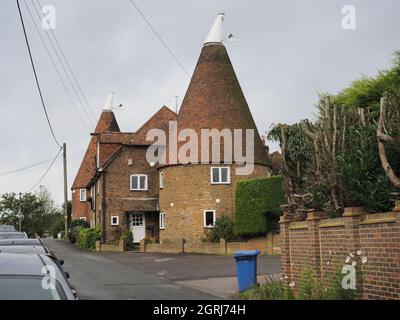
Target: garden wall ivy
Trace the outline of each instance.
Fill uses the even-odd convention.
[[[276,221],[279,219],[280,205],[286,203],[286,199],[284,189],[283,176],[274,176],[272,177],[255,179],[253,180],[242,180],[237,183],[235,204],[234,231],[237,236],[251,236],[265,234],[271,226],[272,221]]]

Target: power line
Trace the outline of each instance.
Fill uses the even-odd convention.
[[[89,117],[89,113],[87,112],[86,108],[82,102],[78,92],[74,85],[66,68],[57,50],[56,49],[54,44],[51,38],[47,32],[45,33],[53,49],[58,61],[60,64],[68,81],[70,84],[76,96],[78,101],[82,108],[83,112],[91,125],[95,127],[95,122],[92,121],[96,121],[95,117],[92,113],[92,119]],[[32,5],[40,21],[41,21],[42,18],[40,14],[38,9],[37,9],[33,0],[31,0]],[[59,47],[61,53],[64,57],[65,62],[68,67],[70,65],[69,64],[64,55],[61,48]],[[71,68],[69,67],[71,74],[72,72],[72,77],[76,79],[73,74]],[[91,112],[90,106],[87,103],[87,107],[90,112]],[[50,31],[53,35],[54,38],[55,36],[53,32],[51,28]],[[79,83],[76,81],[78,88],[80,88]],[[57,43],[58,42],[56,38],[55,38]],[[39,7],[40,9],[40,5],[39,3]]]
[[[37,87],[40,97],[42,105],[46,118],[49,127],[54,140],[57,145],[61,148],[61,146],[58,141],[55,134],[48,115],[46,107],[44,101],[42,93],[37,75],[32,55],[27,35],[23,18],[19,2],[19,0],[16,0],[17,5],[21,22],[25,39],[30,59],[31,64],[35,78]]]
[[[81,86],[78,81],[76,76],[71,67],[58,40],[54,31],[50,28],[50,33],[51,33],[62,56],[71,74],[71,75],[77,86],[78,90],[83,98],[87,106],[89,111],[93,117],[94,121],[97,121],[96,115],[94,114],[92,109],[84,92]],[[39,0],[36,0],[37,4],[38,4],[39,8],[43,8]],[[45,18],[44,14],[42,13],[43,14],[43,18]],[[31,0],[32,2],[33,4],[33,0]]]
[[[51,161],[53,159],[49,159],[31,165],[14,170],[0,173],[0,176],[4,176],[9,175],[15,173],[16,173],[39,166]]]
[[[53,160],[50,165],[38,181],[35,185],[25,192],[23,193],[28,193],[37,187],[42,181],[46,176],[56,161],[61,152],[63,148],[61,147],[58,152],[54,159]]]
[[[175,61],[180,67],[186,75],[190,78],[190,76],[189,74],[173,52],[171,51],[165,42],[161,37],[157,31],[155,29],[151,23],[145,16],[138,6],[137,6],[133,0],[129,0],[130,2],[136,9],[151,29],[156,36],[161,42],[166,49]]]
[[[58,77],[70,101],[73,107],[76,114],[81,122],[88,132],[90,132],[91,131],[80,115],[75,104],[67,87],[61,75],[51,54],[39,29],[37,26],[33,16],[28,5],[27,4],[25,0],[24,1],[24,2],[33,24],[40,38],[45,50]]]

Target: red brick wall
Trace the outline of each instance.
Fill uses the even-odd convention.
[[[80,200],[80,189],[73,189],[72,192],[72,219],[78,219],[82,217],[85,217],[88,223],[89,222],[90,224],[91,216],[91,205],[90,203],[86,201],[82,202]],[[90,197],[90,190],[87,190],[87,197]]]
[[[286,217],[281,218],[282,273],[288,283],[293,282],[298,283],[300,275],[306,266],[311,267],[315,274],[320,275],[335,272],[345,264],[345,259],[351,251],[355,256],[358,250],[362,250],[362,255],[367,257],[367,263],[362,265],[364,299],[400,299],[400,212],[393,212],[378,214],[368,214],[355,210],[348,210],[341,218],[327,219],[320,215],[313,213],[309,215],[306,221],[292,222]]]

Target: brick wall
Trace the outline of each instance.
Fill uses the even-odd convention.
[[[306,266],[310,267],[316,275],[320,276],[335,272],[345,264],[345,259],[351,251],[355,256],[359,249],[367,258],[367,263],[362,265],[364,299],[400,299],[400,212],[393,212],[377,214],[368,214],[359,208],[347,208],[342,218],[328,219],[323,214],[315,213],[308,214],[307,221],[293,222],[286,217],[281,217],[281,236],[282,272],[288,282],[298,283],[300,275]]]
[[[73,189],[72,192],[72,219],[86,218],[86,221],[90,223],[91,219],[92,219],[91,210],[91,206],[90,202],[84,201],[80,201],[80,189]],[[90,191],[87,190],[87,197],[90,197]]]
[[[160,190],[159,198],[160,200],[160,211],[166,214],[166,226],[165,230],[160,230],[160,241],[168,240],[175,241],[183,238],[190,242],[199,242],[205,237],[204,218],[204,210],[216,210],[216,217],[223,215],[228,215],[233,217],[236,185],[236,182],[241,179],[252,179],[258,177],[268,177],[269,167],[262,165],[255,165],[252,175],[246,176],[239,176],[235,175],[235,164],[226,166],[232,167],[230,171],[231,183],[227,185],[212,185],[210,181],[210,171],[211,165],[202,165],[170,166],[158,169],[164,173],[164,188]]]
[[[280,254],[279,239],[279,235],[268,234],[266,237],[260,237],[241,242],[227,242],[223,239],[218,243],[201,242],[197,241],[191,242],[182,239],[171,241],[166,241],[163,243],[146,243],[142,240],[141,247],[141,252],[177,253],[183,253],[181,252],[191,253],[214,254],[232,254],[237,251],[248,250],[260,250],[261,254]]]

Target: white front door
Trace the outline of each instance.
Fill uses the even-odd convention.
[[[144,213],[133,213],[131,216],[131,229],[133,236],[133,241],[134,243],[138,243],[145,238],[145,217]]]

